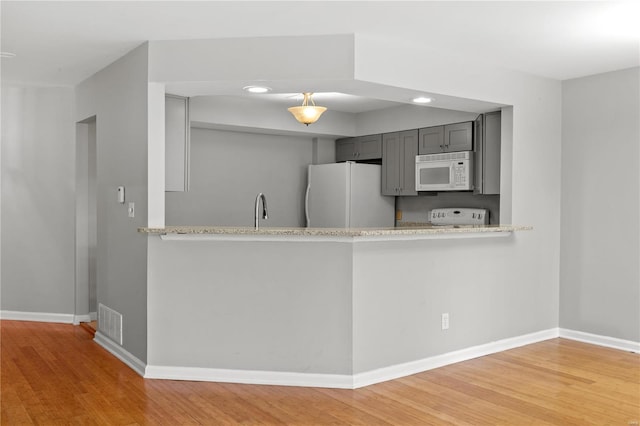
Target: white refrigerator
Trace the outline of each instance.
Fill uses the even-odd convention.
[[[307,227],[353,228],[372,227],[393,227],[395,214],[395,197],[381,196],[381,166],[377,165],[346,162],[308,166],[308,183],[305,200],[305,207]]]

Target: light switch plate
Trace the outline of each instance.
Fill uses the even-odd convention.
[[[118,203],[123,204],[125,203],[125,187],[123,186],[118,186],[117,189],[117,199]]]
[[[128,205],[128,217],[130,218],[134,218],[135,216],[135,204],[134,202],[130,202]]]

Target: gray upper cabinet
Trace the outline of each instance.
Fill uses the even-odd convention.
[[[358,150],[358,160],[382,159],[382,134],[376,134],[372,135],[358,137],[357,152]]]
[[[336,140],[336,145],[335,149],[336,155],[336,162],[353,161],[355,160],[357,151],[356,149],[357,137],[350,137]]]
[[[419,145],[418,150],[420,155],[443,152],[444,148],[444,126],[436,126],[432,127],[419,129]]]
[[[376,160],[382,158],[382,135],[377,134],[372,135],[344,138],[336,140],[336,162],[351,161],[359,161]]]
[[[500,174],[501,152],[501,111],[483,114],[474,121],[475,133],[475,148],[474,152],[475,170],[475,186],[474,193],[490,195],[500,194]]]
[[[471,151],[473,148],[473,122],[465,122],[441,126],[437,126],[419,129],[419,155],[447,152],[462,151]]]
[[[465,123],[460,123],[445,125],[445,143],[446,151],[452,152],[459,151],[471,151],[473,148],[473,122],[463,122]]]
[[[418,153],[418,130],[411,130],[407,131],[382,134],[382,174],[381,191],[383,195],[402,196],[417,195],[415,188],[415,158]]]
[[[400,186],[400,171],[401,167],[400,148],[400,143],[399,132],[384,134],[382,142],[383,149],[381,178],[381,191],[382,195],[398,195],[398,190]]]
[[[189,163],[190,128],[189,107],[189,98],[167,94],[165,97],[165,191],[188,191]]]

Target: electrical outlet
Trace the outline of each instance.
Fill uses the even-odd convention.
[[[441,326],[442,330],[446,330],[449,329],[449,313],[442,313],[441,318]]]

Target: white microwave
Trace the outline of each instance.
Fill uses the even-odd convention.
[[[469,151],[462,151],[460,152],[455,152],[425,155],[420,155],[416,156],[416,172],[415,177],[416,187],[416,191],[460,191],[473,190],[473,152]]]

